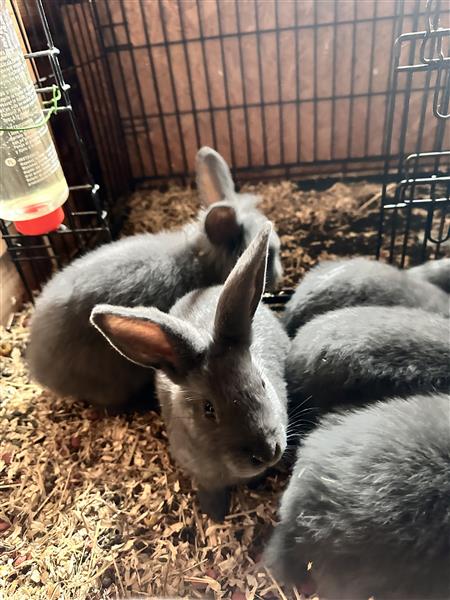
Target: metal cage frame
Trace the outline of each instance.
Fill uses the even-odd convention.
[[[263,137],[266,133],[266,110],[274,106],[279,108],[280,160],[273,165],[268,159],[265,137],[263,159],[256,164],[251,157],[248,113],[254,106],[243,93],[243,103],[235,106],[230,99],[224,52],[224,39],[237,38],[241,73],[245,68],[241,41],[249,34],[241,28],[239,2],[235,0],[237,30],[233,34],[222,31],[220,2],[216,0],[218,15],[218,34],[207,34],[202,16],[202,0],[195,0],[200,36],[187,39],[181,0],[173,0],[180,15],[180,39],[168,40],[163,2],[157,0],[163,37],[161,42],[152,42],[144,26],[145,40],[140,49],[145,52],[155,87],[155,113],[147,114],[142,96],[137,88],[138,117],[131,115],[130,100],[120,56],[125,55],[131,59],[133,81],[137,82],[136,45],[132,44],[123,0],[117,0],[122,20],[115,23],[107,1],[102,15],[97,2],[34,0],[39,19],[34,19],[29,1],[19,4],[27,28],[21,30],[25,41],[30,37],[31,45],[26,56],[32,63],[40,93],[46,94],[53,84],[59,85],[63,98],[61,115],[52,120],[57,146],[61,151],[61,135],[70,135],[79,166],[65,208],[67,225],[46,236],[27,238],[16,233],[11,223],[0,221],[0,230],[30,298],[34,289],[55,268],[60,268],[78,254],[114,237],[124,211],[119,198],[125,197],[135,185],[160,186],[174,180],[185,185],[193,181],[193,174],[188,165],[181,124],[186,112],[178,107],[170,49],[175,45],[183,50],[187,69],[186,76],[192,99],[191,116],[198,147],[204,143],[199,130],[199,118],[208,115],[213,139],[215,135],[215,118],[220,110],[224,113],[231,146],[231,159],[237,140],[233,137],[232,110],[243,109],[245,125],[241,143],[247,147],[248,165],[232,167],[233,175],[241,182],[250,178],[290,178],[304,186],[318,184],[318,175],[330,182],[343,178],[368,178],[382,184],[378,241],[376,255],[403,266],[441,255],[443,244],[448,240],[447,221],[450,202],[450,154],[447,131],[450,89],[450,57],[444,52],[450,38],[450,29],[439,27],[439,16],[450,14],[450,9],[439,0],[415,1],[412,10],[405,8],[405,0],[396,2],[392,17],[378,15],[376,2],[372,18],[358,16],[358,4],[354,2],[353,19],[337,22],[338,2],[334,4],[334,23],[318,23],[316,2],[312,23],[299,23],[297,2],[293,24],[280,26],[277,1],[275,7],[276,28],[261,30],[259,0],[254,0],[257,49],[261,49],[265,33],[275,34],[276,44],[278,102],[264,98],[261,60],[258,56],[260,100],[256,107],[261,111]],[[368,115],[376,95],[385,94],[384,140],[379,153],[369,152],[370,123],[368,118],[363,133],[363,154],[352,156],[352,119],[349,123],[346,158],[337,158],[333,152],[334,136],[330,136],[330,160],[317,159],[317,128],[319,103],[317,62],[320,40],[318,32],[322,26],[333,27],[333,45],[342,23],[352,28],[351,78],[355,76],[355,36],[358,23],[371,23],[369,81],[366,96]],[[280,54],[281,34],[286,31],[295,32],[296,78],[295,98],[288,104],[295,108],[296,124],[300,128],[301,97],[299,79],[301,64],[298,45],[299,34],[312,30],[314,63],[312,72],[313,140],[314,155],[310,163],[301,162],[300,138],[297,131],[296,160],[289,162],[283,154],[281,118],[285,104],[281,100]],[[201,44],[203,68],[208,82],[208,63],[204,47],[212,40],[218,42],[224,70],[225,105],[214,106],[207,86],[209,105],[205,108],[196,107],[193,91],[193,74],[188,57],[190,42]],[[374,91],[372,84],[373,59],[377,24],[389,17],[392,21],[393,44],[389,58],[391,67],[387,93]],[[157,48],[166,54],[175,111],[168,109],[159,95],[154,53]],[[155,174],[142,176],[133,173],[127,142],[131,138],[139,155],[138,136],[146,134],[146,146]],[[422,95],[420,121],[415,140],[415,153],[406,153],[410,97],[419,91]],[[173,169],[165,122],[174,117],[181,142],[182,169]],[[159,173],[150,136],[150,119],[158,123],[162,133],[162,145],[169,167],[166,173]],[[430,105],[437,121],[433,152],[424,152],[421,146]],[[417,213],[423,224],[422,240],[411,249],[411,224]],[[332,134],[336,125],[336,103],[342,99],[336,91],[336,78],[333,74],[331,97]],[[62,7],[76,6],[80,9],[72,19],[63,19]],[[350,109],[358,97],[351,79]],[[405,19],[411,20],[414,31],[402,32]],[[399,118],[399,140],[393,140],[394,123]],[[90,111],[96,115],[96,132],[89,121]],[[135,0],[142,16],[145,0]],[[18,0],[13,0],[14,11],[19,15]],[[418,74],[425,75],[424,83],[416,82]],[[130,117],[121,114],[121,101]],[[396,183],[394,196],[388,182]],[[112,69],[112,59],[116,60],[117,70]],[[336,56],[334,52],[333,67],[336,73]],[[77,95],[74,103],[68,93]],[[69,126],[61,127],[66,118]],[[425,29],[419,29],[424,19]]]
[[[439,28],[441,0],[427,0],[426,30],[403,33],[395,40],[391,76],[390,95],[387,109],[385,139],[385,157],[389,156],[393,134],[393,124],[398,98],[396,94],[401,78],[406,79],[405,92],[403,100],[400,136],[400,153],[395,175],[396,187],[393,197],[388,193],[387,186],[390,164],[385,160],[377,251],[378,259],[385,245],[389,262],[395,262],[403,268],[408,261],[420,263],[431,257],[438,258],[442,255],[442,247],[450,238],[450,147],[447,127],[450,117],[450,56],[444,54],[444,40],[450,46],[450,28]],[[417,73],[425,75],[420,119],[415,152],[410,154],[404,152],[405,142],[408,126],[408,110],[411,91]],[[422,152],[420,148],[426,122],[424,117],[431,107],[437,122],[433,152]],[[422,239],[408,257],[412,218],[417,211],[422,211],[423,223]],[[407,54],[406,64],[402,63],[402,52]],[[400,252],[396,252],[396,243],[400,244]],[[433,77],[435,82],[432,88]]]

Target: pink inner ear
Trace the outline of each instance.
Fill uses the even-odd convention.
[[[176,356],[170,343],[165,333],[160,326],[152,322],[110,314],[103,315],[102,326],[106,334],[110,337],[112,342],[131,359],[144,364],[157,362],[161,358],[173,364],[176,362]]]
[[[218,191],[215,186],[208,172],[205,172],[205,168],[203,165],[199,174],[199,178],[201,179],[201,185],[202,199],[204,204],[210,205],[223,199]]]
[[[240,234],[240,227],[236,219],[236,212],[231,206],[218,206],[210,209],[205,218],[205,230],[208,237],[213,244],[220,245],[226,245],[237,241]]]

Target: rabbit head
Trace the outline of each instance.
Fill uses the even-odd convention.
[[[205,233],[212,244],[227,250],[235,256],[240,254],[250,243],[268,220],[257,208],[259,198],[253,194],[236,193],[234,183],[229,168],[222,156],[209,147],[205,146],[198,151],[196,159],[196,182],[202,204],[206,209],[203,215]],[[269,288],[275,287],[280,281],[282,274],[282,268],[279,254],[280,242],[276,232],[272,230],[269,243],[266,283]]]
[[[164,313],[155,308],[128,308],[100,305],[92,311],[91,322],[123,356],[140,365],[159,369],[164,373],[159,379],[159,395],[174,456],[202,485],[211,487],[217,479],[224,486],[257,476],[279,460],[286,446],[286,408],[274,388],[267,374],[252,354],[252,345],[259,342],[252,339],[252,321],[263,295],[271,226],[268,222],[239,259],[223,286],[192,292],[181,300],[184,318]],[[193,325],[189,317],[195,314],[204,325],[200,328]]]

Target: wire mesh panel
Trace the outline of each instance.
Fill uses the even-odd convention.
[[[383,251],[389,260],[403,266],[407,263],[423,262],[427,257],[440,257],[443,253],[443,244],[448,243],[450,235],[450,129],[448,125],[450,117],[450,31],[448,14],[443,17],[442,4],[439,0],[428,0],[425,18],[421,22],[424,26],[423,30],[404,33],[395,41],[392,74],[392,82],[387,114],[385,146],[385,181],[383,188],[378,255]],[[398,154],[396,185],[393,193],[388,193],[387,177],[390,166],[388,157],[394,152]],[[402,96],[397,94],[398,89],[404,89]],[[415,106],[420,106],[419,114],[415,110]]]
[[[389,97],[390,51],[401,32],[416,30],[427,13],[425,0],[386,2],[371,0],[360,2],[254,0],[221,2],[217,0],[119,0],[112,2],[96,0],[91,11],[112,81],[114,98],[129,157],[133,180],[163,182],[176,177],[184,179],[192,175],[195,150],[204,143],[217,148],[243,178],[267,176],[295,176],[320,173],[332,174],[362,171],[378,174],[383,171],[385,152],[383,137],[387,101]],[[424,150],[433,150],[436,124],[429,121],[427,128],[390,147],[389,166],[395,166],[400,151],[413,152],[418,145]],[[81,63],[89,58],[77,30],[72,25],[86,9],[85,2],[81,1],[62,7],[73,53]],[[408,87],[400,81],[394,93],[400,102],[409,94],[411,119],[420,117],[423,86],[421,82]],[[86,91],[97,84],[86,82]],[[448,12],[449,6],[441,6],[441,12]]]

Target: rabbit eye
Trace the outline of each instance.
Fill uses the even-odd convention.
[[[203,406],[205,416],[210,419],[214,419],[214,421],[216,417],[215,415],[215,411],[213,405],[208,401],[206,401]]]
[[[261,381],[263,389],[267,388],[266,387],[266,385],[264,379],[261,379]]]

